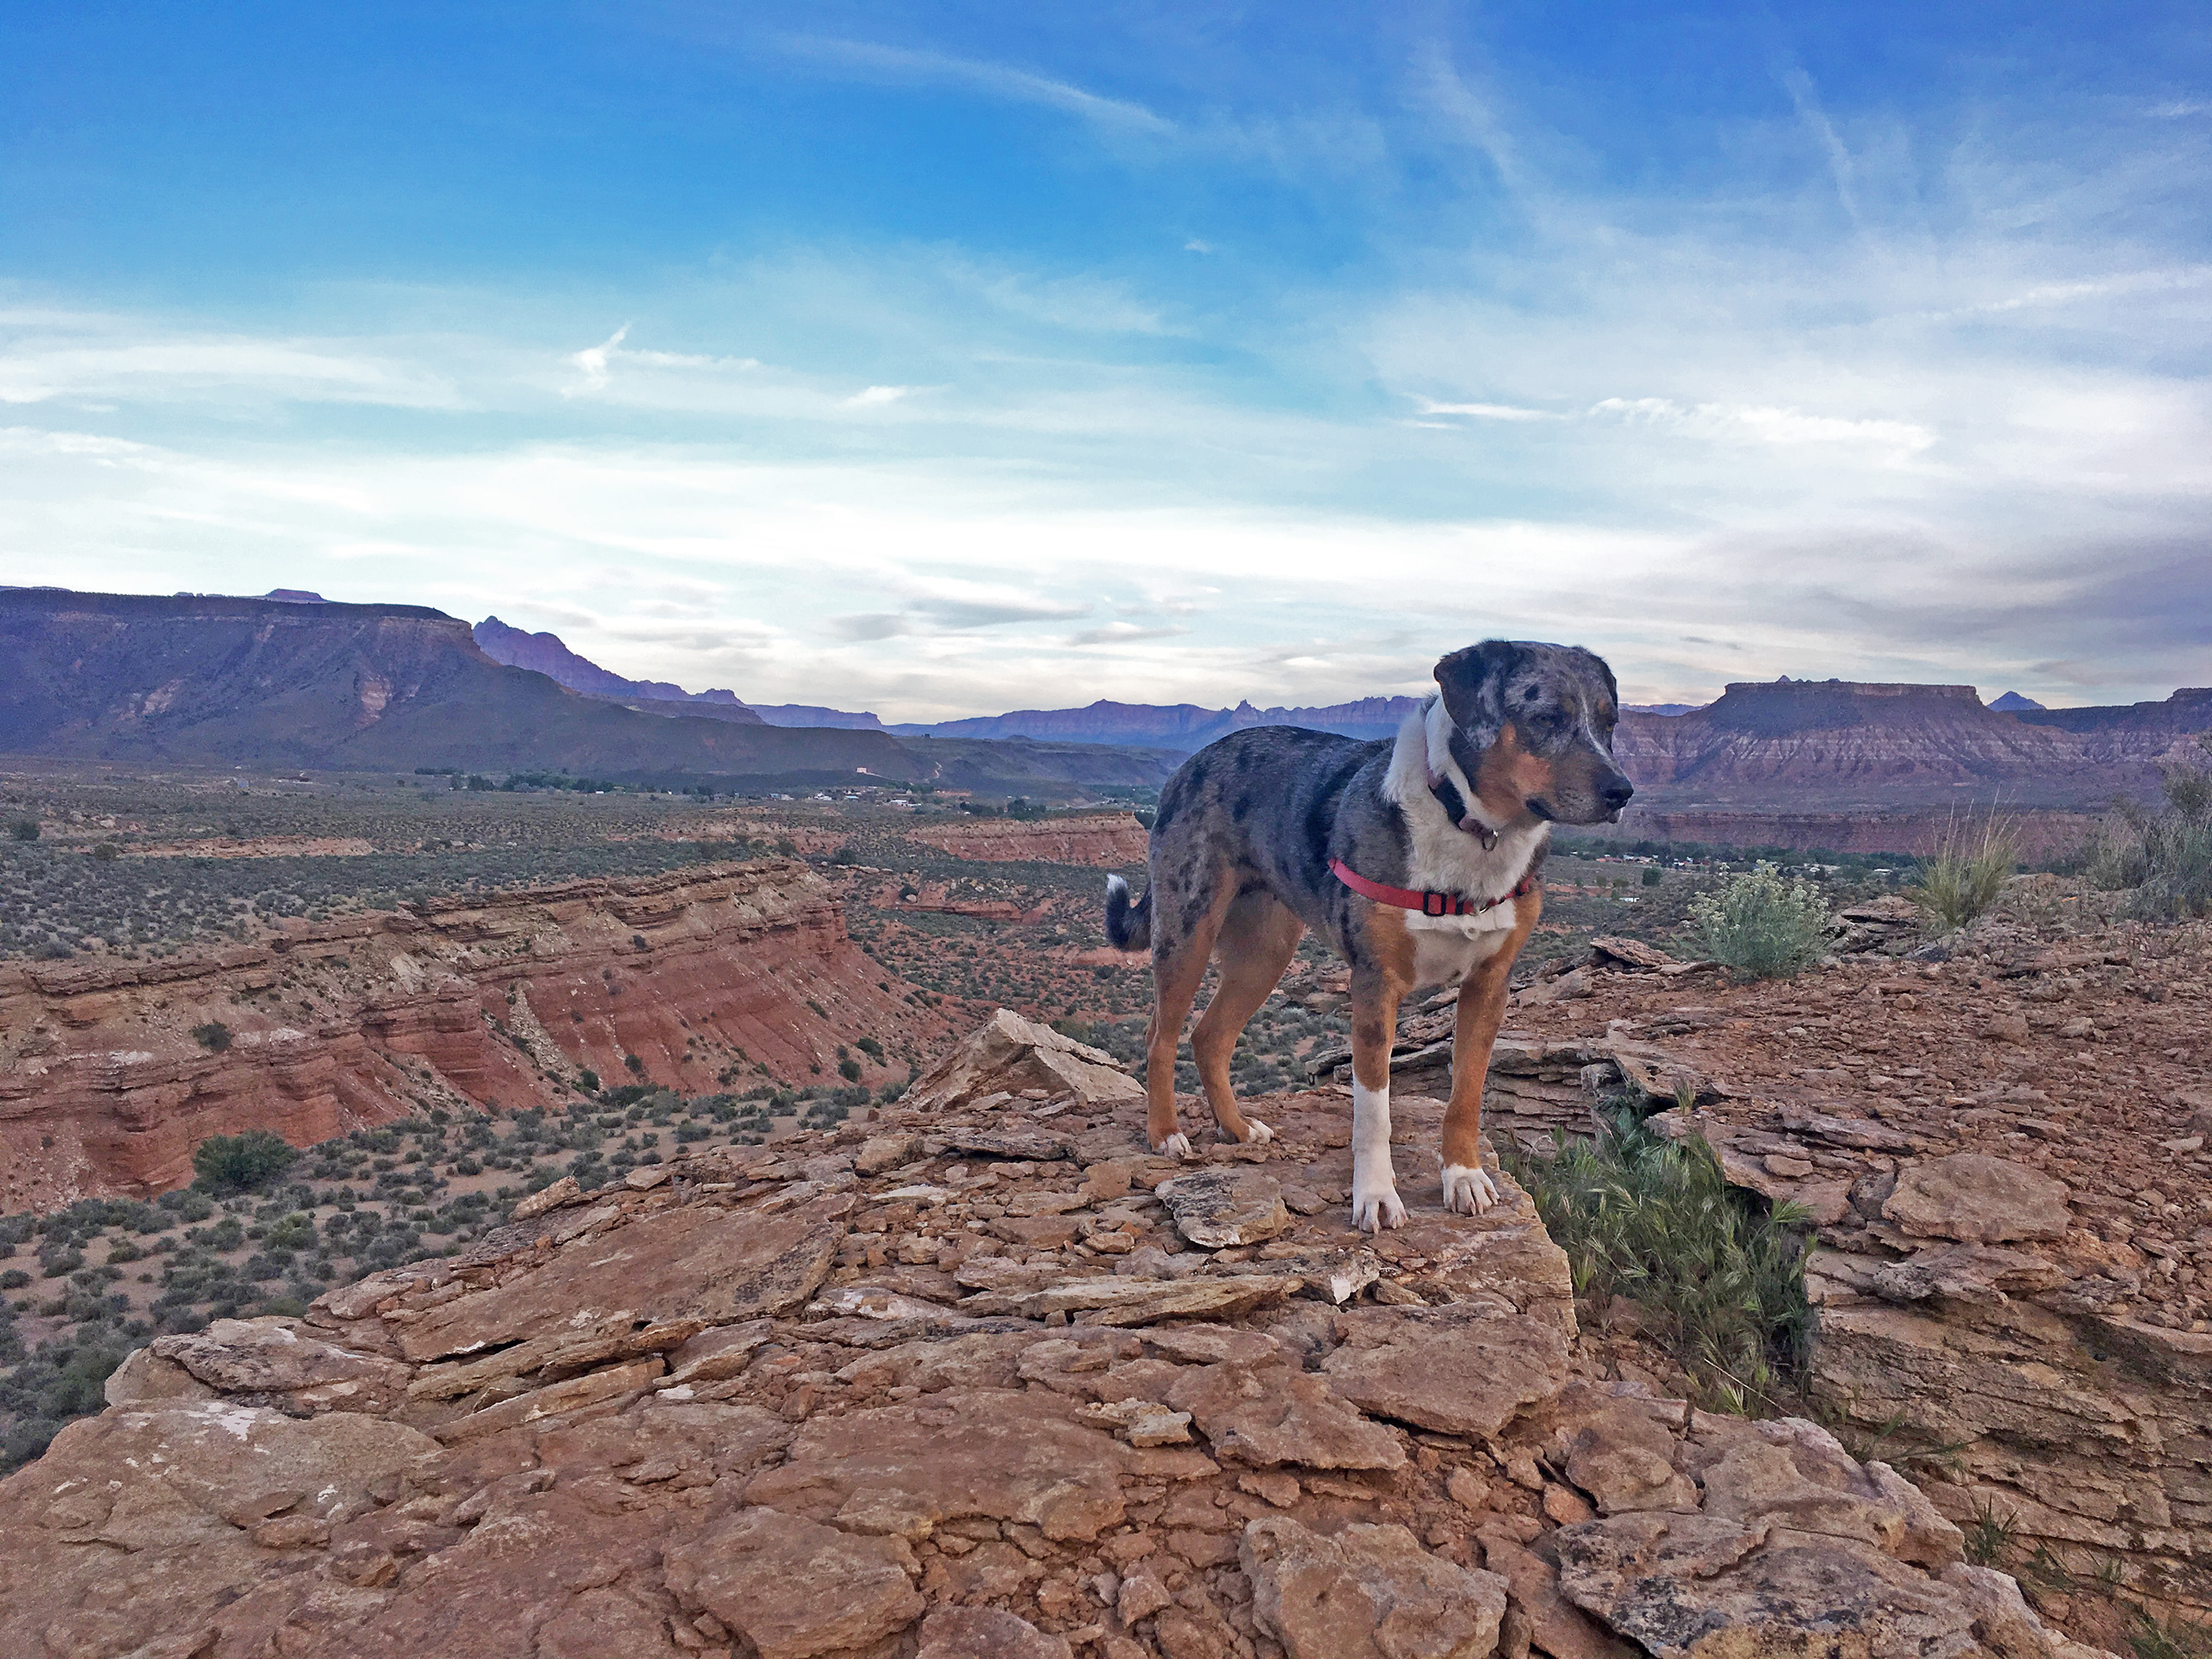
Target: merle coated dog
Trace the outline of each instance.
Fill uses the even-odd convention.
[[[1105,925],[1115,947],[1152,951],[1156,1000],[1147,1036],[1148,1136],[1157,1151],[1183,1156],[1191,1147],[1178,1127],[1173,1084],[1180,1035],[1210,958],[1219,963],[1219,985],[1191,1036],[1203,1089],[1223,1133],[1240,1141],[1267,1140],[1272,1132],[1241,1111],[1230,1086],[1229,1062],[1242,1029],[1272,993],[1308,929],[1323,935],[1350,965],[1353,1048],[1353,1223],[1370,1231],[1404,1222],[1389,1154],[1389,1059],[1401,1000],[1419,988],[1459,986],[1450,1097],[1443,1129],[1443,1200],[1449,1211],[1480,1213],[1498,1198],[1479,1146],[1482,1090],[1514,961],[1541,912],[1537,875],[1552,823],[1615,822],[1634,789],[1610,753],[1619,693],[1609,667],[1587,648],[1491,640],[1444,656],[1433,671],[1439,689],[1389,741],[1367,742],[1293,727],[1251,728],[1224,738],[1189,758],[1164,787],[1149,842],[1147,892],[1133,904],[1126,882],[1109,878]]]

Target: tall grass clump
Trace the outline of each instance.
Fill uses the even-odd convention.
[[[1809,1218],[1793,1203],[1763,1211],[1751,1196],[1730,1188],[1710,1147],[1700,1139],[1673,1143],[1655,1134],[1624,1108],[1593,1142],[1556,1134],[1551,1159],[1516,1158],[1510,1168],[1534,1200],[1547,1229],[1568,1256],[1577,1296],[1599,1300],[1626,1296],[1638,1306],[1645,1334],[1667,1350],[1691,1378],[1702,1405],[1745,1415],[1802,1411],[1802,1379],[1811,1324],[1802,1276],[1811,1240]]]
[[[2212,742],[2199,737],[2206,762],[2178,763],[2161,768],[2165,810],[2153,814],[2133,801],[2116,802],[2124,833],[2105,838],[2090,856],[2086,873],[2094,884],[2108,890],[2133,889],[2130,913],[2143,920],[2179,920],[2212,915]]]
[[[1913,902],[1948,930],[1961,927],[1993,908],[2018,863],[2018,836],[2013,823],[1997,818],[1994,805],[1978,829],[1954,816],[1948,824],[1936,852],[1922,864],[1916,883],[1905,890]]]
[[[1826,953],[1828,906],[1817,884],[1804,878],[1784,878],[1774,866],[1762,862],[1713,892],[1695,896],[1688,907],[1705,956],[1728,966],[1739,979],[1790,977],[1816,962]]]

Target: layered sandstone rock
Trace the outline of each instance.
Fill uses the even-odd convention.
[[[1069,1097],[942,1111],[675,1161],[655,1186],[568,1193],[461,1256],[401,1267],[326,1296],[302,1319],[225,1322],[137,1358],[114,1377],[108,1412],[65,1428],[44,1458],[0,1485],[1,1652],[767,1656],[780,1659],[1183,1659],[1835,1651],[2043,1659],[2069,1653],[2002,1577],[1960,1566],[1960,1534],[1883,1464],[1857,1462],[1813,1424],[1724,1419],[1590,1374],[1577,1353],[1566,1263],[1512,1182],[1485,1217],[1449,1216],[1429,1199],[1440,1107],[1415,1096],[1400,1103],[1407,1228],[1368,1240],[1344,1223],[1351,1166],[1342,1101],[1323,1095],[1269,1100],[1273,1144],[1215,1149],[1193,1170],[1146,1154],[1138,1102],[1084,1107]],[[1270,1195],[1263,1243],[1202,1243],[1218,1207],[1155,1197],[1206,1176],[1239,1216]]]
[[[834,1066],[837,1046],[874,1036],[890,1056],[933,1050],[947,1029],[943,1015],[907,1002],[847,939],[833,895],[804,864],[706,864],[653,878],[577,881],[400,912],[292,927],[270,941],[154,961],[0,964],[0,1210],[53,1209],[86,1194],[158,1193],[191,1178],[190,1152],[206,1135],[267,1127],[299,1146],[408,1115],[420,1104],[471,1103],[512,1110],[564,1099],[584,1067],[616,1081],[636,1055],[646,1078],[696,1095],[763,1061],[785,1077]],[[191,1031],[220,1022],[234,1033],[228,1049],[210,1053]],[[903,1076],[896,1063],[863,1081]]]
[[[1516,1012],[1530,1042],[1554,1054],[1638,1039],[1692,1071],[1727,1078],[1726,1092],[1646,1120],[1658,1133],[1702,1139],[1733,1183],[1802,1211],[1816,1235],[1807,1283],[1814,1304],[1809,1384],[1844,1433],[1885,1448],[1953,1522],[2002,1534],[2011,1563],[2042,1557],[2048,1571],[2037,1593],[2059,1604],[2121,1598],[2194,1621],[2212,1611],[2212,1510],[2205,1480],[2212,1435],[2212,1154],[2206,1153],[2203,1044],[2210,956],[2201,928],[2118,927],[2095,919],[2108,896],[2024,878],[2005,910],[1942,942],[1948,961],[1901,962],[1875,948],[1789,982],[1678,986],[1653,975],[1595,974],[1586,1000]],[[1559,1064],[1557,1127],[1587,1133]],[[1519,1103],[1506,1097],[1494,1122],[1519,1126]]]
[[[1145,865],[1149,832],[1126,811],[1067,817],[1031,821],[968,817],[957,821],[920,823],[909,832],[911,838],[962,859],[988,861],[1032,860],[1119,870]]]

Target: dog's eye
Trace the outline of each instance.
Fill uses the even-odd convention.
[[[1533,704],[1541,700],[1541,691],[1533,687],[1524,691],[1524,702]]]

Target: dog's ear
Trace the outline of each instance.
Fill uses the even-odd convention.
[[[1505,680],[1522,659],[1521,648],[1508,641],[1492,640],[1449,653],[1437,663],[1434,672],[1445,707],[1455,724],[1467,732],[1477,749],[1486,749],[1498,740],[1504,723],[1504,690]]]

